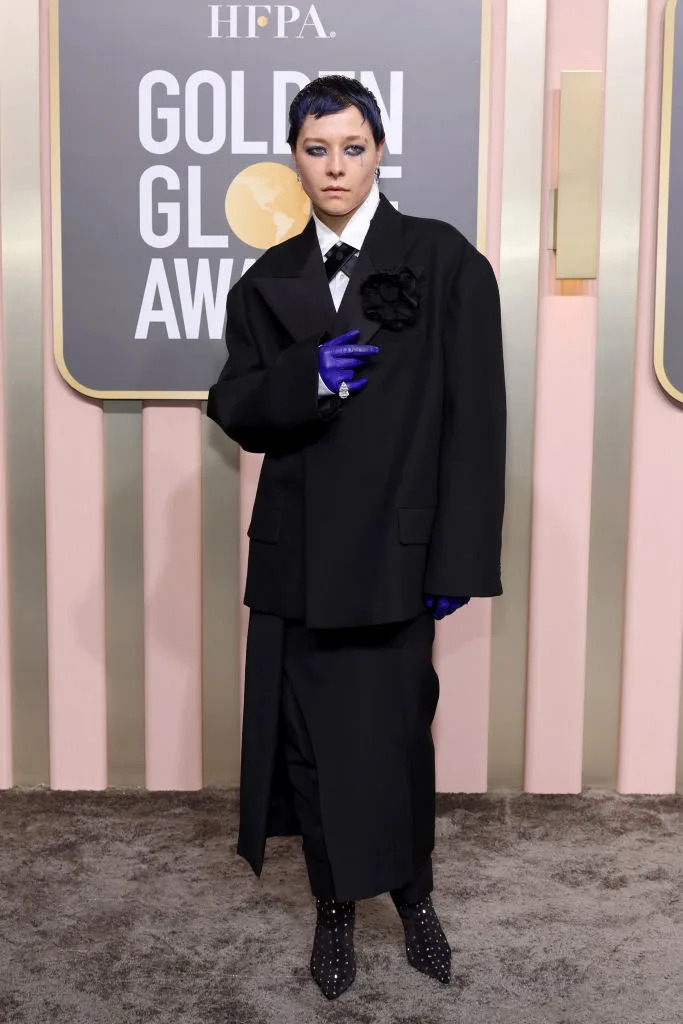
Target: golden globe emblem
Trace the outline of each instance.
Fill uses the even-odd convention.
[[[243,242],[257,249],[266,249],[301,232],[306,225],[310,215],[310,201],[297,181],[295,172],[285,165],[274,162],[263,162],[250,165],[238,173],[228,188],[225,201],[226,218],[231,229]]]

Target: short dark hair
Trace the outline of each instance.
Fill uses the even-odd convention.
[[[354,79],[340,75],[328,75],[314,79],[300,90],[294,98],[289,109],[289,130],[287,141],[291,147],[295,147],[305,117],[310,114],[317,118],[352,106],[356,107],[370,126],[375,143],[378,147],[385,137],[379,106],[373,93],[359,82]]]

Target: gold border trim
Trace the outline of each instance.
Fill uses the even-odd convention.
[[[62,275],[61,197],[60,78],[59,51],[59,0],[49,0],[49,32],[50,140],[52,259],[53,324],[53,354],[61,376],[75,390],[89,397],[108,399],[207,400],[209,390],[201,391],[104,391],[91,388],[78,381],[69,370],[64,359]],[[486,246],[490,125],[492,19],[491,0],[482,0],[478,177],[477,208],[477,248],[485,254]]]
[[[481,39],[479,144],[478,165],[477,224],[477,248],[486,255],[487,228],[490,133],[491,111],[492,14],[491,0],[482,0]]]
[[[64,358],[63,331],[61,207],[60,73],[59,68],[59,0],[50,0],[49,13],[50,63],[50,157],[51,179],[50,185],[51,203],[52,249],[53,331],[53,354],[61,376],[73,389],[89,397],[108,399],[206,400],[209,391],[129,391],[125,390],[109,391],[96,390],[79,382],[69,371]]]
[[[670,183],[671,133],[673,94],[676,0],[668,0],[665,15],[662,86],[661,132],[656,261],[654,327],[654,367],[657,378],[662,387],[671,397],[683,403],[683,392],[676,388],[667,375],[664,365],[664,354],[668,225]]]

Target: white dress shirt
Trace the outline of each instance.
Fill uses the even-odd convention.
[[[345,242],[360,251],[372,219],[380,200],[379,186],[374,180],[369,194],[353,215],[339,235],[321,221],[314,212],[312,214],[323,259],[329,250],[339,241]],[[348,283],[349,279],[344,271],[340,271],[329,282],[330,291],[335,308],[338,310]],[[319,374],[318,379],[318,396],[334,394],[325,384]]]

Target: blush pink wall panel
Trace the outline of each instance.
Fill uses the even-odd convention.
[[[661,104],[660,93],[662,62],[662,19],[666,0],[655,0],[650,4],[646,72],[643,196],[635,366],[633,440],[628,547],[618,781],[618,790],[627,793],[664,793],[675,792],[683,614],[683,428],[682,408],[666,396],[655,379],[652,362],[652,345]]]
[[[152,790],[168,789],[193,790],[202,787],[201,487],[201,408],[198,403],[175,402],[143,403],[143,524],[145,636],[145,713],[146,787]]]
[[[7,492],[7,473],[4,384],[6,379],[5,372],[3,322],[2,273],[0,273],[0,789],[9,788],[13,783],[12,708],[11,681],[8,567]],[[0,269],[2,266],[1,240],[2,236],[0,231]]]
[[[49,709],[50,741],[50,784],[53,789],[101,789],[107,786],[105,633],[103,409],[100,402],[82,396],[69,387],[58,372],[53,356],[48,36],[48,20],[44,3],[40,25],[41,105],[41,174],[42,188],[44,405]]]
[[[591,297],[546,296],[540,304],[539,319],[530,592],[530,620],[524,789],[530,792],[581,792],[585,665],[593,435],[593,404],[597,323],[596,301]]]
[[[440,682],[440,696],[432,731],[435,745],[437,791],[454,792],[484,792],[487,788],[489,715],[489,684],[491,653],[491,599],[476,599],[437,624],[433,658]],[[493,1],[491,25],[491,71],[489,105],[489,143],[487,155],[486,236],[485,251],[498,277],[500,268],[501,207],[502,203],[506,22],[506,3]]]
[[[581,282],[582,295],[561,295],[562,284],[555,279],[555,256],[546,248],[541,259],[537,353],[530,582],[530,603],[524,788],[532,792],[577,792],[581,790],[588,582],[597,327],[597,291],[595,282]],[[607,3],[594,0],[554,0],[548,5],[542,196],[557,185],[557,150],[559,134],[559,102],[562,70],[605,70],[607,37]],[[540,228],[542,240],[546,238],[548,210],[544,201]]]
[[[241,535],[240,558],[240,600],[242,601],[245,589],[249,542],[247,532],[251,516],[264,455],[240,451],[240,527]],[[241,615],[241,631],[240,635],[241,649],[240,663],[241,681],[241,693],[240,704],[243,711],[244,691],[244,673],[246,650],[246,644],[249,616],[249,608],[242,604]]]

